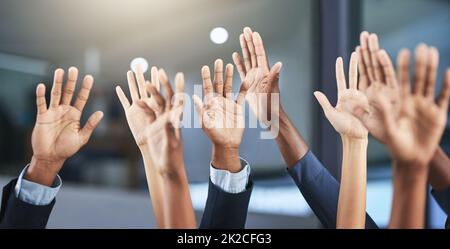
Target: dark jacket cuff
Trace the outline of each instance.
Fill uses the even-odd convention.
[[[250,179],[245,190],[240,193],[229,193],[224,191],[214,184],[209,179],[208,195],[202,219],[200,225],[199,229],[243,229],[245,225],[249,203],[253,185],[252,181]]]
[[[18,179],[14,179],[6,185],[3,189],[2,201],[1,205],[0,218],[0,228],[17,228],[38,229],[42,229],[46,227],[50,214],[55,203],[55,199],[47,205],[34,205],[23,201],[16,197],[14,188]]]

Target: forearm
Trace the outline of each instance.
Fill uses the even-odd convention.
[[[433,189],[439,191],[448,188],[450,185],[450,160],[440,146],[436,151],[431,161],[430,162],[429,181],[432,185]]]
[[[157,172],[153,164],[150,154],[149,149],[146,145],[140,148],[144,163],[144,167],[150,195],[153,209],[156,220],[159,227],[165,227],[164,220],[164,215],[162,202],[163,200],[163,191],[162,186],[160,181],[161,179],[157,176]]]
[[[424,228],[426,195],[427,175],[426,167],[410,165],[414,163],[406,163],[394,161],[393,178],[393,183],[394,191],[393,196],[391,216],[389,228]]]
[[[169,174],[159,174],[158,177],[160,178],[163,185],[163,189],[165,194],[163,201],[164,209],[164,228],[187,228],[192,229],[196,228],[196,221],[189,190],[189,186],[186,174],[184,169],[184,165],[177,165],[178,169],[180,169]]]
[[[367,158],[367,150],[368,138],[352,138],[341,136],[343,148],[342,168],[337,213],[337,228],[357,228],[361,229],[365,228],[366,206],[366,180]]]
[[[275,138],[283,158],[288,167],[289,168],[293,167],[297,161],[301,159],[308,151],[308,147],[306,143],[302,137],[298,132],[294,125],[289,119],[287,115],[282,108],[280,108],[279,125],[279,129],[274,129],[279,131],[279,135]]]

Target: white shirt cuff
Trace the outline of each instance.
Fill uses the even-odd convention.
[[[18,198],[23,201],[33,205],[47,205],[53,201],[57,194],[62,184],[59,174],[55,180],[55,181],[51,187],[50,187],[29,181],[23,178],[27,171],[29,165],[27,165],[22,171],[17,181],[15,188],[15,193]]]
[[[240,158],[241,167],[241,171],[234,173],[232,173],[226,170],[218,169],[214,168],[211,161],[210,166],[210,178],[212,183],[224,191],[230,193],[239,193],[244,192],[247,186],[249,179],[250,171],[250,166],[246,160]]]

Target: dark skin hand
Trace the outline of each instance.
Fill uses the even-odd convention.
[[[269,128],[279,131],[275,138],[282,156],[288,167],[293,167],[308,151],[308,146],[293,124],[289,119],[280,102],[265,105],[262,100],[252,96],[256,94],[279,94],[279,74],[282,66],[281,62],[275,63],[270,69],[269,64],[260,34],[257,32],[253,32],[250,28],[246,27],[240,37],[240,43],[242,52],[243,62],[238,52],[233,53],[233,60],[240,75],[243,89],[247,95],[246,99],[250,107],[261,122],[265,122],[264,117],[269,116],[260,111],[262,107],[266,108],[267,113],[274,113],[270,109],[274,105],[280,110],[274,114],[277,116],[270,116],[271,120],[278,118],[279,124],[268,123]],[[271,127],[276,124],[278,127]]]
[[[99,123],[103,117],[103,113],[98,111],[91,115],[84,127],[81,129],[80,120],[85,105],[88,99],[90,91],[93,85],[93,77],[89,75],[85,76],[81,89],[73,105],[70,104],[74,93],[78,76],[78,69],[72,66],[68,71],[67,82],[63,90],[64,70],[60,69],[55,70],[53,88],[52,86],[50,105],[48,109],[45,97],[45,84],[38,84],[36,91],[37,114],[36,123],[32,135],[32,140],[33,156],[25,178],[33,182],[48,186],[52,185],[58,173],[61,169],[66,159],[72,156],[83,146],[87,143],[95,128]]]

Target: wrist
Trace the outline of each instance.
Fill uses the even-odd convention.
[[[393,178],[397,178],[409,181],[413,181],[425,179],[427,178],[428,172],[427,164],[421,162],[415,161],[416,162],[404,161],[393,158],[394,165],[393,170]]]
[[[342,135],[340,135],[343,145],[348,145],[363,146],[367,147],[368,143],[368,136],[362,137],[354,137],[340,134]]]
[[[65,160],[61,160],[55,161],[38,158],[33,156],[31,160],[30,165],[24,178],[28,180],[39,184],[48,186],[52,186],[55,179]]]
[[[213,144],[212,151],[212,164],[215,168],[220,169],[227,170],[233,173],[239,172],[241,169],[241,167],[239,155],[239,147],[233,146],[228,146]]]

